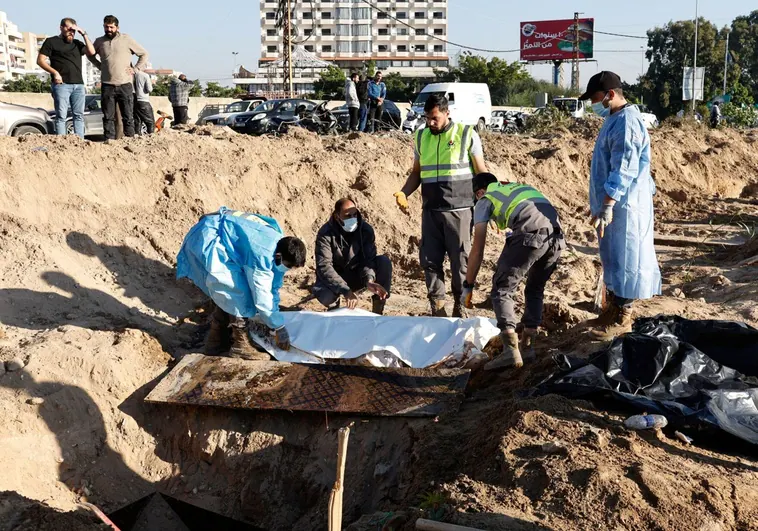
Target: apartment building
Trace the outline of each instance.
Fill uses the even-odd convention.
[[[449,59],[446,43],[438,39],[447,39],[447,0],[371,0],[377,9],[359,0],[292,0],[292,16],[296,42],[319,59],[336,65],[348,72],[362,69],[369,60],[375,61],[377,68],[387,72],[398,72],[404,77],[425,79],[434,77],[433,69],[448,67]],[[236,79],[237,84],[247,84],[251,90],[261,89],[282,90],[282,72],[277,68],[274,72],[268,67],[283,56],[283,42],[281,31],[276,28],[276,11],[279,0],[260,0],[261,38],[261,55],[258,74],[255,79]],[[318,79],[318,71],[294,68],[295,93],[313,92],[313,83]]]
[[[24,41],[24,37],[15,24],[8,20],[6,13],[0,11],[0,83],[26,74],[28,62],[26,55],[26,45]]]

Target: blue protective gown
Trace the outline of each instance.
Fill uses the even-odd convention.
[[[637,108],[629,106],[607,117],[597,140],[592,160],[590,186],[590,205],[593,216],[600,213],[606,194],[617,201],[613,210],[613,221],[605,230],[605,235],[600,241],[600,252],[606,287],[616,295],[628,299],[646,299],[661,293],[661,277],[654,246],[654,220],[653,197],[657,189],[650,173],[651,152],[649,135]]]
[[[283,237],[282,231],[275,219],[260,215],[230,210],[222,206],[218,213],[204,216],[187,234],[177,258],[177,278],[189,278],[224,311],[236,317],[251,318],[257,316],[270,328],[277,329],[285,324],[279,309],[279,291],[283,283],[284,273],[277,270],[274,263],[274,257],[277,244]]]

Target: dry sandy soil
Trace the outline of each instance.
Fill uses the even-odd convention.
[[[158,489],[190,502],[271,530],[325,529],[328,493],[334,480],[337,428],[356,420],[349,447],[344,520],[355,529],[401,529],[422,514],[484,529],[565,530],[583,529],[758,530],[758,462],[754,448],[717,440],[688,446],[666,435],[628,432],[619,425],[626,411],[555,396],[520,400],[515,394],[539,382],[554,368],[550,353],[597,350],[571,326],[589,317],[598,269],[595,238],[587,219],[587,178],[596,128],[589,125],[542,138],[485,136],[486,157],[497,176],[536,185],[560,210],[571,248],[548,290],[545,329],[550,332],[537,363],[516,374],[474,375],[461,410],[436,419],[367,419],[286,413],[259,413],[147,405],[141,401],[177,357],[201,350],[206,317],[203,296],[192,285],[174,280],[175,257],[185,233],[201,215],[223,206],[275,215],[287,232],[311,242],[339,196],[352,196],[377,231],[379,245],[395,262],[394,291],[387,313],[420,315],[427,311],[423,278],[419,265],[420,197],[412,196],[410,215],[397,211],[392,194],[404,181],[413,159],[409,140],[401,136],[320,138],[297,130],[285,138],[250,138],[208,128],[98,144],[68,137],[0,138],[0,360],[24,366],[0,377],[0,491],[14,491],[0,496],[0,528],[25,529],[18,514],[60,515],[51,508],[71,511],[84,498],[110,512]],[[693,318],[734,319],[758,326],[758,268],[738,264],[758,252],[755,242],[726,250],[712,241],[743,241],[758,221],[758,134],[669,128],[653,134],[657,217],[665,295],[639,306],[639,315],[667,313]],[[312,256],[305,269],[287,278],[283,294],[284,306],[317,309],[312,301],[302,304],[314,279]],[[476,303],[478,315],[491,316],[486,289],[504,237],[491,235]],[[69,514],[58,529],[95,529],[88,519]],[[34,508],[20,496],[46,503]]]

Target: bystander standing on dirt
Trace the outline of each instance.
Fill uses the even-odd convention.
[[[368,123],[367,121],[368,132],[372,133],[378,130],[382,118],[383,110],[383,104],[386,97],[387,90],[385,84],[382,80],[383,76],[382,72],[377,71],[375,75],[374,79],[369,82],[368,87],[368,97],[369,101],[368,112]]]
[[[144,124],[146,133],[151,134],[155,132],[155,118],[152,106],[150,102],[150,94],[153,88],[150,78],[145,72],[135,70],[134,78],[135,96],[134,118],[135,120],[135,130],[137,134],[141,134],[142,130],[142,124]]]
[[[85,54],[90,57],[95,56],[95,49],[86,31],[78,27],[76,21],[72,18],[63,18],[60,24],[60,35],[47,38],[38,53],[37,65],[51,75],[51,83],[55,112],[55,129],[57,135],[67,135],[67,117],[70,109],[73,119],[73,129],[75,134],[83,138],[85,134],[84,119],[85,101],[86,92],[83,78],[81,57]],[[83,37],[84,42],[74,39],[77,32]]]
[[[360,103],[357,92],[357,85],[359,78],[358,73],[352,73],[350,77],[346,80],[344,94],[349,113],[349,127],[351,131],[357,131],[360,120]]]
[[[408,209],[407,196],[411,194],[420,186],[422,190],[423,206],[420,253],[420,263],[424,270],[432,315],[446,318],[445,300],[446,294],[444,271],[444,257],[449,256],[452,276],[452,290],[454,298],[453,317],[466,317],[466,311],[460,302],[467,271],[467,264],[471,243],[472,213],[473,202],[472,185],[474,174],[487,172],[481,140],[473,127],[453,122],[450,118],[447,98],[434,94],[424,103],[427,127],[416,132],[414,139],[415,157],[413,169],[401,191],[394,193],[398,207]]]
[[[661,293],[661,276],[654,246],[654,219],[653,196],[657,190],[650,172],[651,152],[650,137],[637,106],[629,104],[623,94],[621,78],[613,72],[604,71],[591,77],[582,100],[591,100],[594,113],[606,119],[596,142],[591,165],[590,188],[590,205],[593,224],[598,230],[600,252],[608,303],[598,318],[587,323],[592,326],[591,337],[600,340],[608,340],[619,334],[631,331],[632,317],[632,306],[635,300],[650,298]]]
[[[103,23],[105,35],[95,40],[94,47],[99,59],[89,58],[101,71],[101,77],[102,85],[101,94],[104,132],[107,139],[116,139],[116,104],[120,112],[125,136],[130,137],[135,135],[133,114],[134,110],[134,98],[133,75],[135,70],[145,70],[148,59],[148,52],[130,36],[120,32],[119,19],[112,15],[106,15]],[[137,64],[132,68],[132,58],[133,54],[139,58]]]
[[[357,94],[359,102],[359,123],[358,130],[362,132],[365,131],[368,117],[368,102],[369,98],[368,93],[368,87],[369,81],[366,75],[362,75],[359,82],[357,82]]]
[[[182,74],[177,77],[173,77],[171,80],[169,96],[169,100],[173,108],[174,118],[174,124],[187,124],[189,121],[188,111],[189,97],[190,90],[194,86],[194,82],[187,79],[186,75]]]

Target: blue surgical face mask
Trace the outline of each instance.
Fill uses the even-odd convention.
[[[356,218],[350,218],[348,219],[347,219],[342,222],[343,228],[346,232],[351,233],[355,232],[357,230],[358,226],[358,219]]]
[[[600,102],[594,103],[590,106],[595,114],[603,118],[607,118],[610,114],[610,107],[604,107],[604,103],[607,97],[607,93],[606,96]]]
[[[280,264],[275,264],[274,267],[276,270],[282,273],[286,273],[290,269],[282,263]]]

